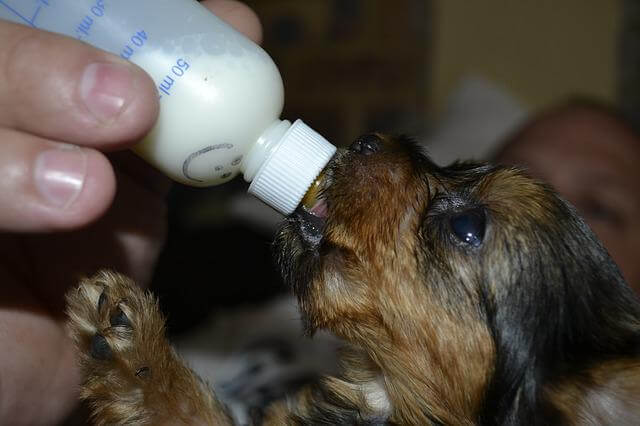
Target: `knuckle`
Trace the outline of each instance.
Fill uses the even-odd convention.
[[[53,116],[61,114],[68,115],[75,110],[75,98],[77,82],[76,72],[84,68],[84,63],[90,59],[91,49],[76,41],[56,34],[28,28],[13,31],[5,40],[0,42],[3,47],[0,51],[0,110],[4,111],[0,118],[0,123],[24,129],[30,129],[44,125],[34,120],[35,117],[41,117],[51,121]]]
[[[25,80],[25,76],[44,71],[43,56],[47,47],[51,43],[47,39],[48,35],[46,33],[27,29],[12,39],[5,53],[3,60],[3,73],[4,81],[9,83],[9,87],[17,88],[16,85],[21,85],[25,83],[32,84],[32,82]]]

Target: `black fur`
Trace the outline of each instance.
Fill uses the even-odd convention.
[[[556,222],[530,223],[534,228],[528,230],[531,239],[524,248],[515,240],[504,255],[511,263],[513,283],[508,283],[509,293],[501,300],[492,300],[485,289],[483,300],[497,349],[495,373],[488,391],[481,423],[489,425],[549,425],[555,415],[546,404],[541,394],[543,386],[558,378],[570,375],[603,360],[638,354],[638,343],[640,335],[629,319],[640,321],[640,309],[636,296],[624,281],[618,269],[592,232],[569,205],[550,192],[549,196],[554,200]]]

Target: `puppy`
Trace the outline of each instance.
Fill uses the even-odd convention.
[[[371,133],[360,138],[348,149],[338,153],[324,174],[317,199],[287,218],[275,242],[276,259],[283,276],[296,294],[308,334],[326,328],[347,342],[340,376],[328,377],[268,409],[259,423],[271,425],[351,424],[478,425],[636,425],[640,423],[640,304],[609,256],[572,207],[556,195],[553,190],[516,169],[478,164],[457,164],[444,168],[436,167],[410,140]],[[90,402],[96,424],[229,424],[233,423],[207,386],[182,364],[164,337],[164,323],[154,299],[122,276],[104,272],[82,282],[67,298],[71,333],[79,350],[84,377],[82,396]]]

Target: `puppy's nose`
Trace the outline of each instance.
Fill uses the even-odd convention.
[[[381,138],[374,134],[366,134],[359,137],[350,145],[349,149],[350,151],[364,155],[368,155],[373,154],[379,151],[382,146],[382,142]]]

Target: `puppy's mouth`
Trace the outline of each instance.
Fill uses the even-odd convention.
[[[327,183],[327,177],[322,173],[314,182],[306,194],[301,203],[292,216],[291,219],[296,223],[297,231],[304,242],[311,248],[316,248],[321,242],[324,235],[328,213],[327,203],[322,194],[322,189]]]

